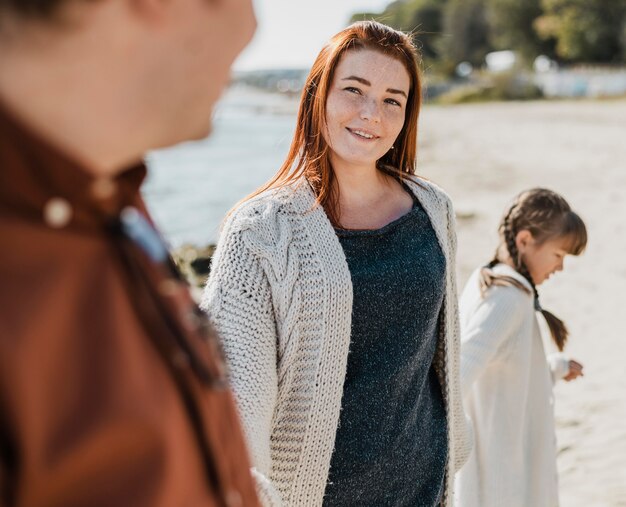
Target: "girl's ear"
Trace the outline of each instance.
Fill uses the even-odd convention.
[[[515,240],[518,251],[520,254],[524,254],[529,246],[534,243],[534,239],[532,235],[529,230],[523,229],[517,232]]]

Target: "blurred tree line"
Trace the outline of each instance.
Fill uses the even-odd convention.
[[[425,64],[433,70],[446,74],[452,74],[457,64],[466,61],[478,66],[483,63],[485,54],[491,51],[508,49],[515,50],[524,62],[531,63],[538,55],[545,55],[562,63],[626,63],[626,0],[398,0],[391,3],[380,13],[363,12],[354,14],[351,21],[374,19],[401,30],[414,33],[416,42],[421,49]]]

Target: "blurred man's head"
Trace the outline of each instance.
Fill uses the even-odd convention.
[[[49,118],[54,118],[63,103],[68,114],[87,115],[92,108],[102,122],[109,122],[112,131],[119,119],[119,129],[125,129],[124,137],[116,143],[133,143],[143,150],[164,146],[188,139],[202,138],[209,133],[212,108],[229,79],[230,67],[236,57],[250,40],[256,26],[251,0],[0,0],[0,75],[0,96],[10,104],[21,101],[26,118],[50,108]],[[28,97],[46,102],[29,112]],[[47,103],[42,95],[48,93],[55,103]],[[80,103],[83,111],[70,111]],[[94,118],[85,119],[86,129]]]

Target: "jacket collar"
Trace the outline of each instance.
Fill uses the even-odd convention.
[[[86,229],[99,228],[116,219],[123,208],[130,205],[143,207],[139,194],[139,188],[146,174],[145,166],[140,163],[109,178],[98,178],[89,173],[81,164],[33,132],[0,103],[0,213],[39,222],[53,228]]]

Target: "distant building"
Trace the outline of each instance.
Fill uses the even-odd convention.
[[[537,73],[534,78],[535,84],[541,88],[546,97],[588,97],[592,98],[601,97],[621,96],[626,95],[626,68],[596,67],[589,66],[564,69],[554,69],[547,72]]]
[[[486,54],[485,61],[487,70],[494,73],[506,72],[511,70],[516,66],[518,58],[515,52],[510,50],[504,50],[500,51],[495,51]]]

